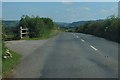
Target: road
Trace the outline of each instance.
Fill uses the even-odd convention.
[[[7,46],[13,50],[17,51],[19,53],[23,56],[19,65],[17,66],[15,74],[17,74],[13,77],[18,78],[117,78],[118,76],[118,44],[114,42],[106,40],[102,38],[95,37],[95,36],[78,33],[69,33],[65,32],[67,33],[61,33],[58,35],[54,37],[50,38],[46,40],[39,40],[19,41],[13,41],[7,42]]]

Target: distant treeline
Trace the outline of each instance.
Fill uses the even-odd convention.
[[[18,26],[19,22],[19,20],[2,20],[2,25],[4,25],[6,27],[14,27]]]
[[[3,35],[3,39],[6,40],[15,40],[19,39],[18,34],[18,32],[17,27],[7,27],[5,26],[4,28],[4,24],[2,29]]]
[[[4,40],[14,40],[18,39],[17,35],[18,33],[17,26],[18,28],[19,21],[17,20],[12,20],[14,21],[8,20],[2,20],[2,34],[3,32],[2,37]]]
[[[120,33],[120,28],[119,30],[120,26],[120,18],[113,16],[108,17],[107,19],[98,21],[90,21],[85,24],[80,26],[81,27],[76,28],[75,32],[83,33],[87,34],[91,34],[96,36],[105,38],[113,41],[120,42],[120,35],[119,37]]]

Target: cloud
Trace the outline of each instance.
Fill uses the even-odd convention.
[[[81,9],[89,11],[90,10],[92,10],[88,7],[84,7]]]
[[[60,12],[58,10],[54,12],[57,14]]]
[[[112,13],[112,14],[117,16],[119,12],[118,11],[118,6],[112,8],[108,11],[111,13]]]
[[[64,4],[71,5],[72,3],[72,1],[70,0],[63,0],[61,1],[63,5]]]
[[[103,9],[99,12],[106,13],[110,12],[108,11],[110,10]]]
[[[72,10],[68,8],[68,9],[65,10],[67,11],[72,11]]]
[[[109,15],[107,16],[112,15],[116,15],[117,16],[118,15],[118,11],[117,7],[115,7],[108,9],[104,9],[100,10],[100,13],[102,14]]]
[[[73,2],[62,2],[62,4],[69,5],[73,4],[71,3]]]
[[[118,6],[114,7],[112,7],[111,10],[115,10],[118,9]]]
[[[71,0],[62,0],[62,2],[71,2]]]

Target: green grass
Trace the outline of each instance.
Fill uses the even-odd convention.
[[[17,53],[10,50],[10,52],[11,52],[13,57],[8,59],[3,59],[2,62],[2,72],[3,76],[7,76],[11,70],[11,69],[15,68],[18,63],[20,59],[21,55],[17,54]],[[3,50],[3,54],[5,51],[5,47]]]

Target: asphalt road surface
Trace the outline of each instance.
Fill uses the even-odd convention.
[[[23,56],[19,65],[17,66],[14,77],[17,78],[117,78],[118,76],[118,44],[114,42],[106,40],[102,38],[95,37],[95,36],[78,33],[60,33],[60,34],[54,37],[50,38],[46,40],[39,40],[19,41],[14,41],[6,42],[8,47],[16,51],[22,55]]]

